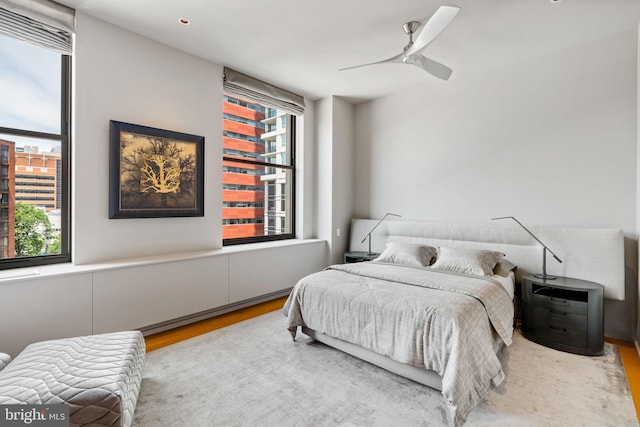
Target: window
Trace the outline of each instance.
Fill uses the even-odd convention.
[[[294,196],[295,192],[295,154],[296,116],[304,114],[304,98],[298,95],[225,67],[223,84],[225,93],[223,97],[223,228],[223,244],[227,245],[294,238],[295,210]]]
[[[225,245],[262,241],[274,240],[293,237],[293,192],[294,160],[293,153],[295,116],[283,121],[287,113],[261,104],[225,94],[223,100],[223,241]]]
[[[32,13],[28,10],[9,10],[11,5],[0,7],[0,91],[6,100],[0,106],[0,231],[0,269],[48,264],[70,261],[70,243],[69,200],[70,179],[69,168],[70,132],[71,44],[73,28],[73,10],[44,0],[34,10],[34,17],[24,16],[18,13]]]

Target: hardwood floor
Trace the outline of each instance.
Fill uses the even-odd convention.
[[[238,310],[208,319],[149,336],[145,338],[147,352],[179,342],[214,330],[277,310],[282,308],[286,300],[286,296],[277,299]]]
[[[239,322],[273,311],[281,309],[287,297],[277,299],[198,322],[171,330],[145,337],[147,352],[151,351]],[[619,349],[630,387],[638,417],[640,421],[640,358],[633,343],[617,340],[607,339],[606,341],[618,347]]]
[[[633,343],[624,341],[610,339],[606,339],[607,342],[618,346],[621,356],[631,391],[638,418],[640,421],[640,358],[636,348]]]

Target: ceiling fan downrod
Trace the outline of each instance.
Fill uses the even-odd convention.
[[[413,55],[407,55],[407,52],[411,47],[414,43],[413,39],[413,35],[418,28],[422,25],[416,21],[411,21],[403,24],[403,29],[405,33],[409,35],[410,39],[409,43],[405,46],[403,50],[404,52],[404,56],[402,60],[405,63],[413,64],[416,62],[416,58],[413,57]]]

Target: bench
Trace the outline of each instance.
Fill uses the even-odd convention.
[[[145,341],[140,331],[119,332],[46,341],[30,344],[11,362],[7,355],[0,354],[0,404],[68,404],[71,426],[98,425],[128,427],[132,424],[134,411],[141,385],[145,358]]]

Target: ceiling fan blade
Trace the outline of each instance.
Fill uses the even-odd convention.
[[[450,24],[460,10],[460,8],[453,6],[441,6],[426,23],[414,42],[409,48],[406,53],[408,55],[416,54],[421,52]]]
[[[452,73],[452,69],[436,61],[430,59],[422,55],[417,56],[421,60],[419,61],[413,62],[413,64],[436,77],[444,80],[448,80]]]
[[[354,66],[339,69],[339,71],[349,70],[351,69],[363,67],[371,65],[381,64],[386,63],[402,63],[404,56],[404,52],[393,57],[381,61],[370,63]]]

